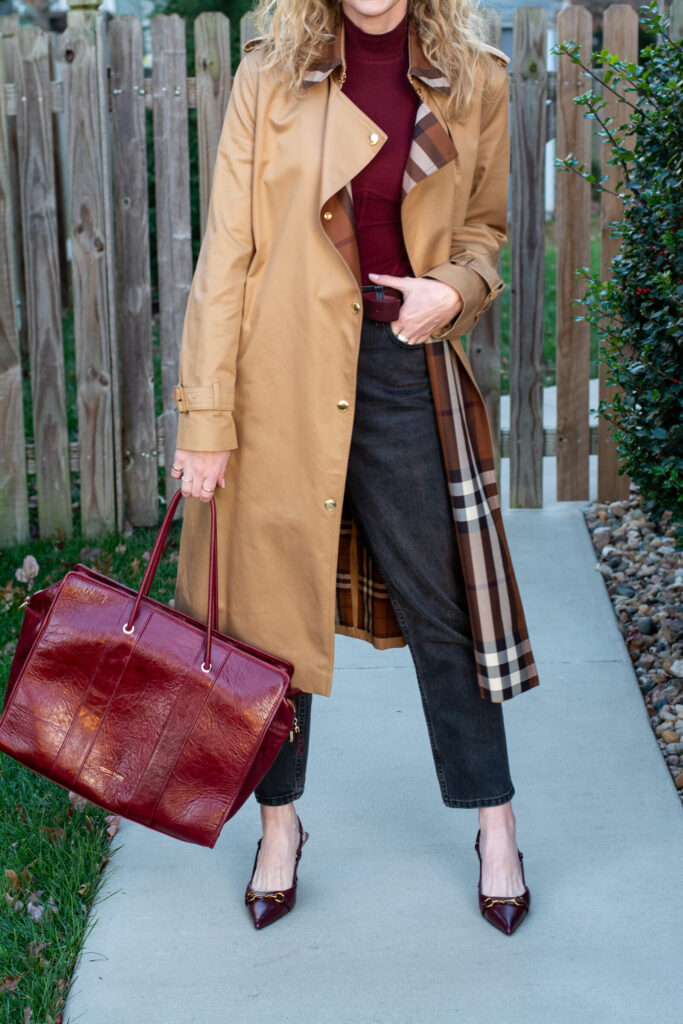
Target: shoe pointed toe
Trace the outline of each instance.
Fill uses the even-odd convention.
[[[294,907],[296,900],[296,892],[291,890],[259,893],[248,888],[244,898],[255,928],[260,930],[280,919]]]
[[[527,915],[529,910],[529,892],[525,889],[525,893],[518,897],[504,900],[497,900],[493,898],[484,896],[480,897],[480,908],[482,914],[488,922],[507,935],[511,935],[519,926]]]

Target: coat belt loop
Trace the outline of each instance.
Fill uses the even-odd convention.
[[[219,381],[215,379],[212,382],[212,404],[214,416],[218,416],[220,407],[220,394]]]
[[[173,387],[173,397],[177,404],[179,412],[188,412],[184,389],[179,383]]]

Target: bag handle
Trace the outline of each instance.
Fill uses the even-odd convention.
[[[179,488],[171,499],[164,517],[128,621],[123,626],[124,632],[131,635],[134,631],[134,624],[142,599],[148,596],[157,570],[175,511],[183,495]],[[212,630],[218,631],[217,618],[218,595],[217,578],[217,533],[215,500],[212,496],[210,500],[211,512],[208,598],[206,650],[204,660],[201,666],[203,672],[208,673],[211,669],[211,646]]]

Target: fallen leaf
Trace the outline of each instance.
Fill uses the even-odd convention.
[[[115,551],[120,554],[125,552],[126,550],[126,545],[122,543],[115,547]]]
[[[109,824],[107,831],[110,838],[113,838],[116,833],[117,833],[119,825],[121,819],[119,815],[107,815],[105,819]]]
[[[30,958],[35,959],[39,957],[43,949],[47,948],[49,944],[48,942],[40,942],[36,940],[32,940],[26,948]]]
[[[50,896],[47,903],[47,907],[39,901],[43,891],[38,890],[31,893],[27,905],[27,913],[34,921],[38,922],[42,920],[46,911],[49,913],[55,913],[57,910],[57,906],[52,896]]]
[[[27,905],[27,914],[34,921],[39,922],[43,919],[45,908],[38,900],[43,891],[39,889],[36,893],[31,893]]]
[[[69,801],[76,810],[83,810],[88,805],[89,801],[84,797],[73,791],[68,791],[68,797]]]
[[[39,566],[35,558],[31,555],[27,555],[24,559],[21,567],[15,571],[15,576],[18,581],[25,583],[30,583],[37,577],[39,570]]]
[[[20,891],[22,887],[19,877],[16,871],[12,869],[6,869],[5,874],[9,881],[10,889],[16,892]]]
[[[14,992],[17,988],[18,984],[25,975],[15,976],[4,975],[0,979],[0,993],[4,991]]]
[[[25,1008],[23,1016],[23,1024],[30,1024],[33,1016],[33,1012],[31,1006]]]
[[[65,838],[65,832],[63,828],[50,828],[44,826],[43,829],[48,835],[50,839],[54,842],[60,841]]]
[[[78,890],[77,890],[80,895],[85,895],[89,889],[90,883],[88,882],[80,886]]]

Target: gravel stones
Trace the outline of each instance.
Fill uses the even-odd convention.
[[[659,522],[648,520],[644,514],[638,489],[631,483],[629,499],[605,503],[593,502],[584,509],[584,517],[598,558],[596,569],[602,576],[613,606],[618,626],[626,643],[653,728],[653,732],[680,796],[683,801],[683,552],[675,549],[673,524],[668,514]]]

